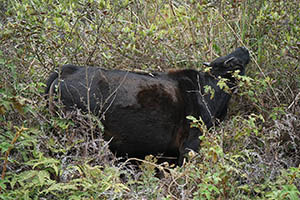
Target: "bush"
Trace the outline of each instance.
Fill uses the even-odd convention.
[[[299,5],[298,1],[239,1],[233,0],[211,1],[166,1],[70,0],[66,1],[54,0],[15,0],[2,2],[0,6],[0,70],[1,74],[0,97],[0,138],[1,160],[0,199],[220,199],[299,199],[300,179],[300,101],[299,38],[300,26]],[[139,160],[137,164],[117,158],[109,151],[107,142],[102,139],[103,126],[97,117],[75,111],[71,113],[60,113],[55,117],[50,115],[43,94],[46,79],[50,72],[66,63],[79,65],[102,66],[106,68],[139,71],[165,71],[169,69],[192,68],[204,71],[202,63],[229,52],[237,46],[246,46],[251,52],[252,61],[247,70],[247,77],[242,77],[239,86],[239,94],[232,98],[229,115],[219,126],[205,131],[202,137],[201,150],[190,154],[190,159],[181,167],[170,166],[166,163],[158,163],[156,157],[150,156],[143,161]],[[191,123],[202,128],[201,119],[192,119]]]

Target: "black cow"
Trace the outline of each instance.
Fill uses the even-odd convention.
[[[199,137],[202,133],[198,128],[190,128],[190,121],[185,117],[190,116],[201,117],[207,128],[211,127],[215,119],[223,120],[227,112],[228,103],[231,95],[220,89],[217,84],[220,77],[229,80],[227,84],[230,88],[234,87],[236,79],[231,74],[236,70],[240,70],[240,75],[244,75],[246,66],[250,59],[248,50],[242,46],[226,56],[220,57],[210,63],[205,63],[212,69],[208,72],[201,72],[190,69],[174,71],[166,73],[142,73],[117,70],[110,70],[94,67],[82,67],[71,65],[65,65],[61,68],[60,75],[56,72],[52,73],[47,82],[46,92],[52,98],[53,94],[58,92],[61,100],[67,110],[78,108],[85,112],[89,111],[101,118],[105,129],[104,134],[104,140],[111,140],[110,149],[118,155],[142,158],[150,154],[162,154],[166,156],[178,157],[178,164],[182,163],[184,155],[189,149],[197,151],[200,145]],[[214,89],[215,93],[212,99],[210,94],[205,94],[204,88],[207,85]],[[50,105],[54,103],[50,100]]]

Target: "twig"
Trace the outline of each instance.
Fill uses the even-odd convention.
[[[288,107],[289,110],[294,104],[296,105],[298,100],[300,99],[300,92],[299,92],[293,101]]]
[[[119,169],[122,169],[125,165],[131,161],[136,161],[148,164],[153,166],[164,172],[167,170],[170,170],[170,168],[162,166],[164,165],[162,164],[156,164],[149,161],[137,158],[128,158],[125,162],[120,165]]]
[[[120,83],[115,89],[106,99],[103,105],[105,105],[112,97],[112,99],[108,106],[105,110],[101,115],[100,119],[104,119],[104,116],[105,114],[112,105],[117,95],[118,94],[116,94],[120,87],[122,86],[126,79],[128,74],[129,74],[129,71],[127,71]]]
[[[4,180],[7,167],[8,159],[9,154],[17,140],[23,131],[25,131],[29,129],[27,128],[21,127],[21,129],[18,129],[17,127],[17,131],[15,135],[15,136],[11,142],[11,145],[5,153],[5,157],[2,171],[1,180]],[[1,185],[0,187],[0,193],[2,190]]]

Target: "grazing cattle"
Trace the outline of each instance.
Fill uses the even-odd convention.
[[[58,93],[62,102],[67,110],[78,108],[85,112],[89,111],[101,118],[104,126],[104,140],[110,140],[110,149],[118,155],[142,158],[150,154],[162,154],[166,156],[178,157],[178,164],[182,163],[184,156],[190,149],[195,151],[199,149],[200,143],[199,136],[203,133],[197,128],[191,128],[187,116],[201,117],[208,129],[213,125],[214,119],[223,120],[226,114],[229,100],[231,96],[220,88],[217,84],[220,77],[228,79],[227,85],[231,88],[235,85],[235,79],[232,75],[233,71],[240,70],[240,75],[244,75],[246,66],[250,59],[248,50],[242,46],[226,56],[220,57],[210,63],[205,64],[211,68],[209,72],[201,72],[191,69],[181,70],[164,73],[142,73],[117,70],[110,70],[94,67],[82,67],[71,65],[65,65],[61,68],[60,73],[53,72],[47,82],[46,92],[52,99],[53,93]],[[204,88],[207,85],[214,89],[214,96],[205,93]],[[51,99],[50,107],[54,103]]]

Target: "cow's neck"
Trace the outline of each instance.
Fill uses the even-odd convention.
[[[203,75],[199,75],[198,87],[197,89],[199,92],[197,96],[198,96],[198,102],[204,104],[198,107],[198,112],[197,114],[201,115],[206,115],[206,119],[208,116],[208,118],[211,123],[216,119],[223,120],[226,114],[227,110],[228,103],[230,99],[231,95],[220,88],[217,84],[219,80],[215,78],[215,77],[208,73],[203,73]],[[211,87],[214,91],[213,98],[211,98],[212,93],[205,93],[205,89],[204,88],[206,85]],[[206,109],[209,109],[205,112],[203,112],[203,105],[204,105]],[[200,117],[205,118],[205,116]],[[231,85],[233,85],[232,82]]]
[[[223,120],[226,114],[227,108],[228,103],[231,95],[220,89],[220,87],[216,84],[220,80],[210,73],[199,72],[195,70],[183,70],[169,73],[169,75],[175,79],[179,83],[179,87],[183,94],[187,105],[186,115],[192,115],[197,118],[200,116],[206,124],[208,128],[212,126],[215,118]],[[206,85],[211,87],[214,91],[214,98],[210,99],[211,95],[206,93],[204,89]],[[229,84],[233,87],[233,82]]]
[[[235,86],[236,84],[236,80],[233,76],[232,72],[222,73],[221,73],[217,71],[212,70],[211,72],[207,72],[207,74],[208,74],[214,78],[218,80],[225,79],[227,80],[226,83],[229,88],[231,88]]]

